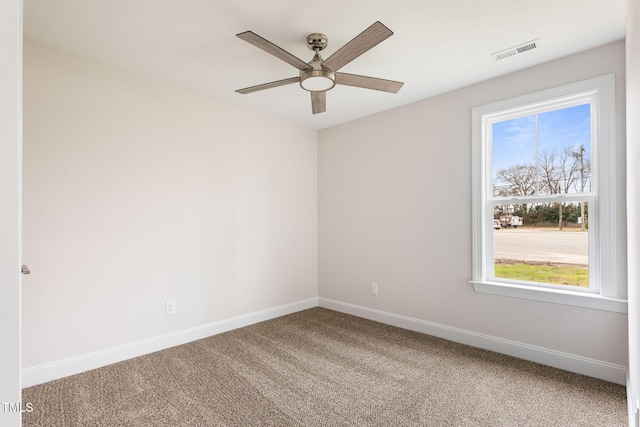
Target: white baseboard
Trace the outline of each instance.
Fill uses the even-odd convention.
[[[504,354],[572,372],[597,378],[622,385],[626,384],[627,371],[626,367],[540,347],[509,340],[413,318],[324,298],[318,298],[319,306],[336,311],[426,334],[452,341]]]
[[[257,323],[318,306],[318,298],[312,298],[229,318],[207,324],[178,331],[78,356],[24,369],[21,372],[23,387],[28,387],[79,373],[179,345]]]
[[[61,378],[190,342],[246,326],[318,306],[344,313],[419,332],[468,345],[508,355],[623,385],[627,383],[627,368],[622,366],[491,336],[396,314],[324,298],[312,298],[250,313],[163,335],[33,367],[22,369],[22,387],[28,387]]]

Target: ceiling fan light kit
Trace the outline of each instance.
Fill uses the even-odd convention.
[[[311,92],[312,113],[316,114],[326,111],[326,92],[338,84],[395,93],[399,91],[404,83],[388,80],[337,72],[339,69],[381,42],[394,34],[388,28],[378,21],[357,36],[334,53],[326,60],[321,59],[320,52],[325,49],[328,43],[328,39],[324,34],[314,33],[307,36],[307,47],[315,52],[313,59],[307,63],[258,35],[250,31],[237,34],[238,37],[297,68],[299,72],[299,76],[237,90],[236,92],[244,94],[298,82],[303,89]]]
[[[335,85],[335,74],[329,70],[315,70],[300,72],[300,86],[307,91],[326,91],[333,88]]]

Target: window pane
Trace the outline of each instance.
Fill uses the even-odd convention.
[[[492,151],[494,196],[523,196],[536,194],[536,187],[537,183],[536,176],[536,126],[536,114],[525,117],[494,123],[492,127]]]
[[[494,245],[494,275],[496,279],[508,279],[547,284],[575,286],[589,288],[588,206],[586,202],[570,204],[543,204],[528,206],[523,205],[514,207],[516,213],[522,213],[523,208],[529,210],[529,224],[523,226],[521,216],[502,212],[494,215],[493,241]],[[562,227],[557,223],[562,216]]]
[[[590,192],[591,164],[591,132],[590,103],[576,106],[493,123],[492,128],[492,161],[493,193],[497,197]]]

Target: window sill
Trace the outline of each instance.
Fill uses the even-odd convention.
[[[533,288],[519,285],[493,282],[470,281],[477,292],[505,296],[539,301],[593,309],[598,310],[622,313],[627,314],[627,300],[605,297],[599,295],[552,289]]]

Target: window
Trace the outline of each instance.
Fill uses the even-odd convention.
[[[614,76],[610,75],[476,108],[472,110],[473,130],[473,203],[472,210],[473,238],[473,269],[471,282],[476,291],[621,312],[626,312],[626,302],[621,297],[625,293],[616,272],[616,249],[615,132]]]

